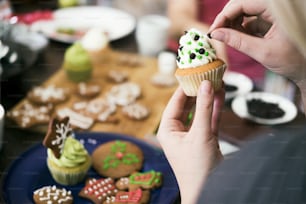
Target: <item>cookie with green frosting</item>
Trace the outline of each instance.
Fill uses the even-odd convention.
[[[102,176],[114,178],[118,178],[131,175],[133,172],[141,170],[143,165],[144,160],[144,156],[142,150],[135,144],[127,141],[121,140],[112,141],[102,144],[96,148],[92,154],[93,168]]]

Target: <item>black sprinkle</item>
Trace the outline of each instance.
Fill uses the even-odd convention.
[[[187,34],[188,32],[189,31],[184,31],[184,34]]]
[[[178,55],[177,58],[176,58],[179,63],[181,58],[179,56]]]
[[[183,48],[183,46],[181,46],[180,45],[179,50],[182,50]]]
[[[199,40],[200,36],[199,35],[195,35],[194,38],[195,41]]]
[[[191,53],[190,55],[190,59],[195,59],[196,55],[197,54]]]
[[[204,54],[205,53],[205,49],[204,48],[200,48],[199,51],[200,54]]]
[[[207,34],[208,38],[210,38],[211,40],[212,36],[211,38],[211,33],[209,33]]]

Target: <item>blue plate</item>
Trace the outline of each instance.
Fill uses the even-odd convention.
[[[6,203],[10,204],[33,203],[32,194],[33,196],[33,191],[43,186],[50,185],[55,185],[59,187],[64,187],[69,190],[71,190],[74,197],[74,204],[81,204],[91,203],[91,202],[78,196],[79,191],[84,187],[84,183],[72,186],[61,186],[54,181],[50,174],[46,164],[46,148],[39,143],[22,154],[19,158],[14,161],[8,170],[8,174],[4,177],[1,191],[6,202]],[[101,144],[113,140],[124,140],[132,142],[140,147],[144,154],[145,159],[142,171],[154,170],[162,172],[163,176],[163,183],[162,187],[151,191],[151,197],[150,204],[169,204],[174,203],[178,196],[179,191],[175,177],[163,153],[142,141],[128,136],[109,133],[75,133],[76,138],[82,141],[89,153],[92,153],[95,148]],[[92,167],[88,173],[88,177],[92,177],[99,178],[99,176]]]

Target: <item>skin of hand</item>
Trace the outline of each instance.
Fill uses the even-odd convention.
[[[211,82],[207,81],[203,81],[199,89],[197,97],[188,97],[184,94],[183,90],[179,87],[169,101],[164,111],[157,136],[158,139],[172,168],[177,179],[181,195],[181,203],[185,204],[195,203],[202,186],[211,170],[221,161],[223,157],[220,151],[218,141],[218,130],[221,111],[224,104],[224,99],[225,93],[224,88],[220,91],[214,93]],[[190,124],[186,125],[189,113],[195,108],[194,117]]]
[[[208,31],[213,39],[218,40],[248,55],[256,60],[272,71],[290,79],[305,91],[306,87],[306,60],[293,44],[277,23],[269,10],[267,1],[263,0],[231,0],[218,15]]]
[[[209,28],[209,25],[205,23],[199,21],[197,17],[198,15],[198,0],[168,0],[167,11],[168,16],[171,22],[170,32],[170,36],[175,39],[178,39],[184,32],[185,31],[190,29],[191,28],[196,28],[206,34]],[[216,40],[211,40],[211,42],[213,46],[216,50],[217,56],[221,59],[226,63],[228,62],[228,56],[227,58],[226,48],[224,44]]]

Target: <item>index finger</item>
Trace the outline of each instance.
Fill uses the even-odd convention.
[[[228,23],[238,18],[238,17],[245,16],[259,15],[264,12],[266,8],[265,1],[263,0],[253,1],[255,0],[232,0],[227,3],[223,9],[217,16],[212,24],[209,29],[208,32],[209,33],[215,29],[218,28],[223,27],[227,27]]]

